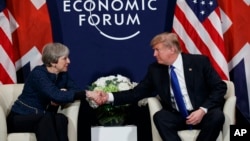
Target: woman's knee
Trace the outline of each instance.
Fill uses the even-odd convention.
[[[153,120],[155,124],[159,123],[161,121],[158,119],[163,119],[161,118],[162,116],[162,112],[159,111],[157,112],[153,115]]]
[[[55,115],[55,119],[65,123],[68,123],[68,120],[67,116],[66,116],[63,114],[59,113]]]

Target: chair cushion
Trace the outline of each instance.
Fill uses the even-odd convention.
[[[36,138],[35,134],[33,133],[11,133],[9,134],[8,135],[8,141],[37,141]]]
[[[181,140],[186,141],[196,141],[196,139],[200,131],[201,130],[181,130],[183,131],[178,131],[178,135],[180,136]],[[222,133],[221,131],[216,141],[222,141]]]
[[[182,140],[185,141],[183,140],[190,141],[195,141],[198,134],[199,134],[200,130],[181,130],[183,131],[178,131],[178,135],[180,136],[181,140]]]

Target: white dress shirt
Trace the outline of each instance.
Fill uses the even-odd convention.
[[[174,69],[178,79],[181,91],[185,105],[188,111],[189,109],[189,111],[193,110],[193,107],[190,100],[187,89],[185,79],[183,66],[183,62],[181,54],[179,54],[177,58],[173,64],[171,65],[175,67],[175,69]],[[172,103],[174,103],[173,107],[174,106],[178,111],[178,107],[175,100],[173,92],[172,87],[170,87],[171,97]],[[169,68],[169,72],[170,74],[170,70]]]

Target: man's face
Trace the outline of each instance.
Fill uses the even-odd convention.
[[[169,46],[167,47],[163,45],[165,44],[161,43],[157,43],[159,44],[154,45],[153,49],[154,51],[154,56],[159,64],[169,65],[172,64],[173,60],[172,62],[172,59],[171,59],[174,53],[174,51],[173,47]]]

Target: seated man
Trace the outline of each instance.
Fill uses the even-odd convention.
[[[111,101],[114,105],[118,105],[135,102],[143,98],[152,96],[152,93],[157,93],[161,98],[163,109],[157,112],[154,116],[154,121],[161,137],[165,141],[181,141],[180,137],[178,136],[177,131],[184,129],[201,129],[196,141],[216,141],[225,119],[222,109],[224,102],[224,95],[226,91],[226,85],[212,66],[207,56],[201,55],[186,54],[181,52],[181,48],[179,44],[178,37],[175,33],[162,33],[152,38],[151,45],[154,51],[154,55],[157,61],[149,66],[147,74],[144,78],[134,89],[125,91],[117,92],[115,94],[109,93],[88,91],[86,95],[100,105]]]

